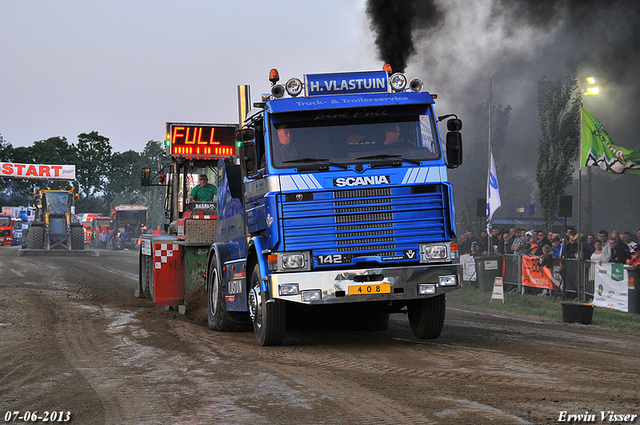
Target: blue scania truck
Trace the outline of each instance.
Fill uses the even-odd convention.
[[[217,160],[216,236],[208,251],[205,274],[209,328],[221,331],[253,329],[260,345],[278,345],[284,342],[288,319],[307,312],[340,319],[361,329],[386,329],[390,313],[405,313],[416,338],[433,339],[441,335],[445,314],[445,294],[458,288],[461,282],[457,251],[453,192],[446,170],[462,164],[461,122],[453,113],[437,118],[433,108],[436,96],[422,90],[422,82],[388,70],[308,75],[279,84],[278,70],[270,72],[271,92],[252,105],[249,86],[238,86],[240,125],[235,133],[236,154]],[[449,117],[445,140],[440,139],[437,122]],[[184,164],[198,165],[197,157]]]

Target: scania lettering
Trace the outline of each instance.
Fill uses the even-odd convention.
[[[390,176],[372,176],[370,177],[356,177],[342,178],[338,178],[334,180],[334,186],[339,187],[350,186],[367,185],[371,185],[390,184]]]
[[[460,270],[458,261],[452,185],[448,182],[447,170],[462,164],[461,121],[453,113],[437,118],[433,111],[435,95],[423,91],[420,79],[409,80],[402,74],[393,74],[386,69],[382,71],[306,75],[279,85],[279,73],[275,69],[270,72],[271,91],[254,104],[248,86],[238,86],[240,120],[234,139],[233,155],[192,153],[188,157],[173,148],[169,139],[166,147],[173,164],[158,169],[157,176],[166,190],[166,237],[142,236],[139,291],[153,298],[182,282],[183,294],[178,289],[172,301],[189,305],[187,299],[201,286],[206,294],[209,328],[220,331],[253,329],[260,345],[278,345],[286,342],[287,318],[312,311],[343,320],[345,326],[371,330],[387,329],[390,313],[406,313],[414,335],[422,340],[440,336],[445,316],[445,294],[460,287]],[[195,273],[189,251],[189,227],[203,229],[203,216],[215,224],[205,263],[201,268],[202,282],[187,282]],[[208,210],[188,205],[187,196],[203,172],[217,188],[217,202]],[[446,139],[441,141],[437,123],[448,117]],[[145,185],[155,178],[146,168],[142,175]],[[187,134],[173,132],[171,122],[167,134]],[[153,289],[155,278],[162,287]],[[209,140],[204,134],[194,140]]]

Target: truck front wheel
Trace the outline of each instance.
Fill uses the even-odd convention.
[[[434,339],[439,337],[442,331],[445,317],[446,304],[445,293],[437,296],[425,299],[410,301],[407,306],[409,322],[415,337],[419,339]]]
[[[266,293],[261,290],[261,280],[260,275],[259,266],[257,263],[253,269],[250,282],[249,301],[249,307],[250,313],[253,323],[254,332],[261,346],[272,346],[281,345],[284,339],[286,328],[286,309],[284,304],[281,300],[275,299],[269,299]]]

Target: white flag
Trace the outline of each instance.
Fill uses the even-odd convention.
[[[490,228],[491,219],[494,213],[501,205],[501,201],[499,191],[499,187],[493,155],[491,154],[490,161],[491,159],[488,176],[487,189],[487,218],[488,228]]]

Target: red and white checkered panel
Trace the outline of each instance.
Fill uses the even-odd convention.
[[[172,241],[155,241],[154,247],[153,299],[157,305],[174,306],[184,304],[184,266],[183,249],[181,245]]]
[[[179,249],[179,245],[174,243],[165,243],[157,244],[156,242],[154,251],[155,269],[161,269],[164,264],[168,263],[168,259],[174,257],[174,251],[177,256]]]

